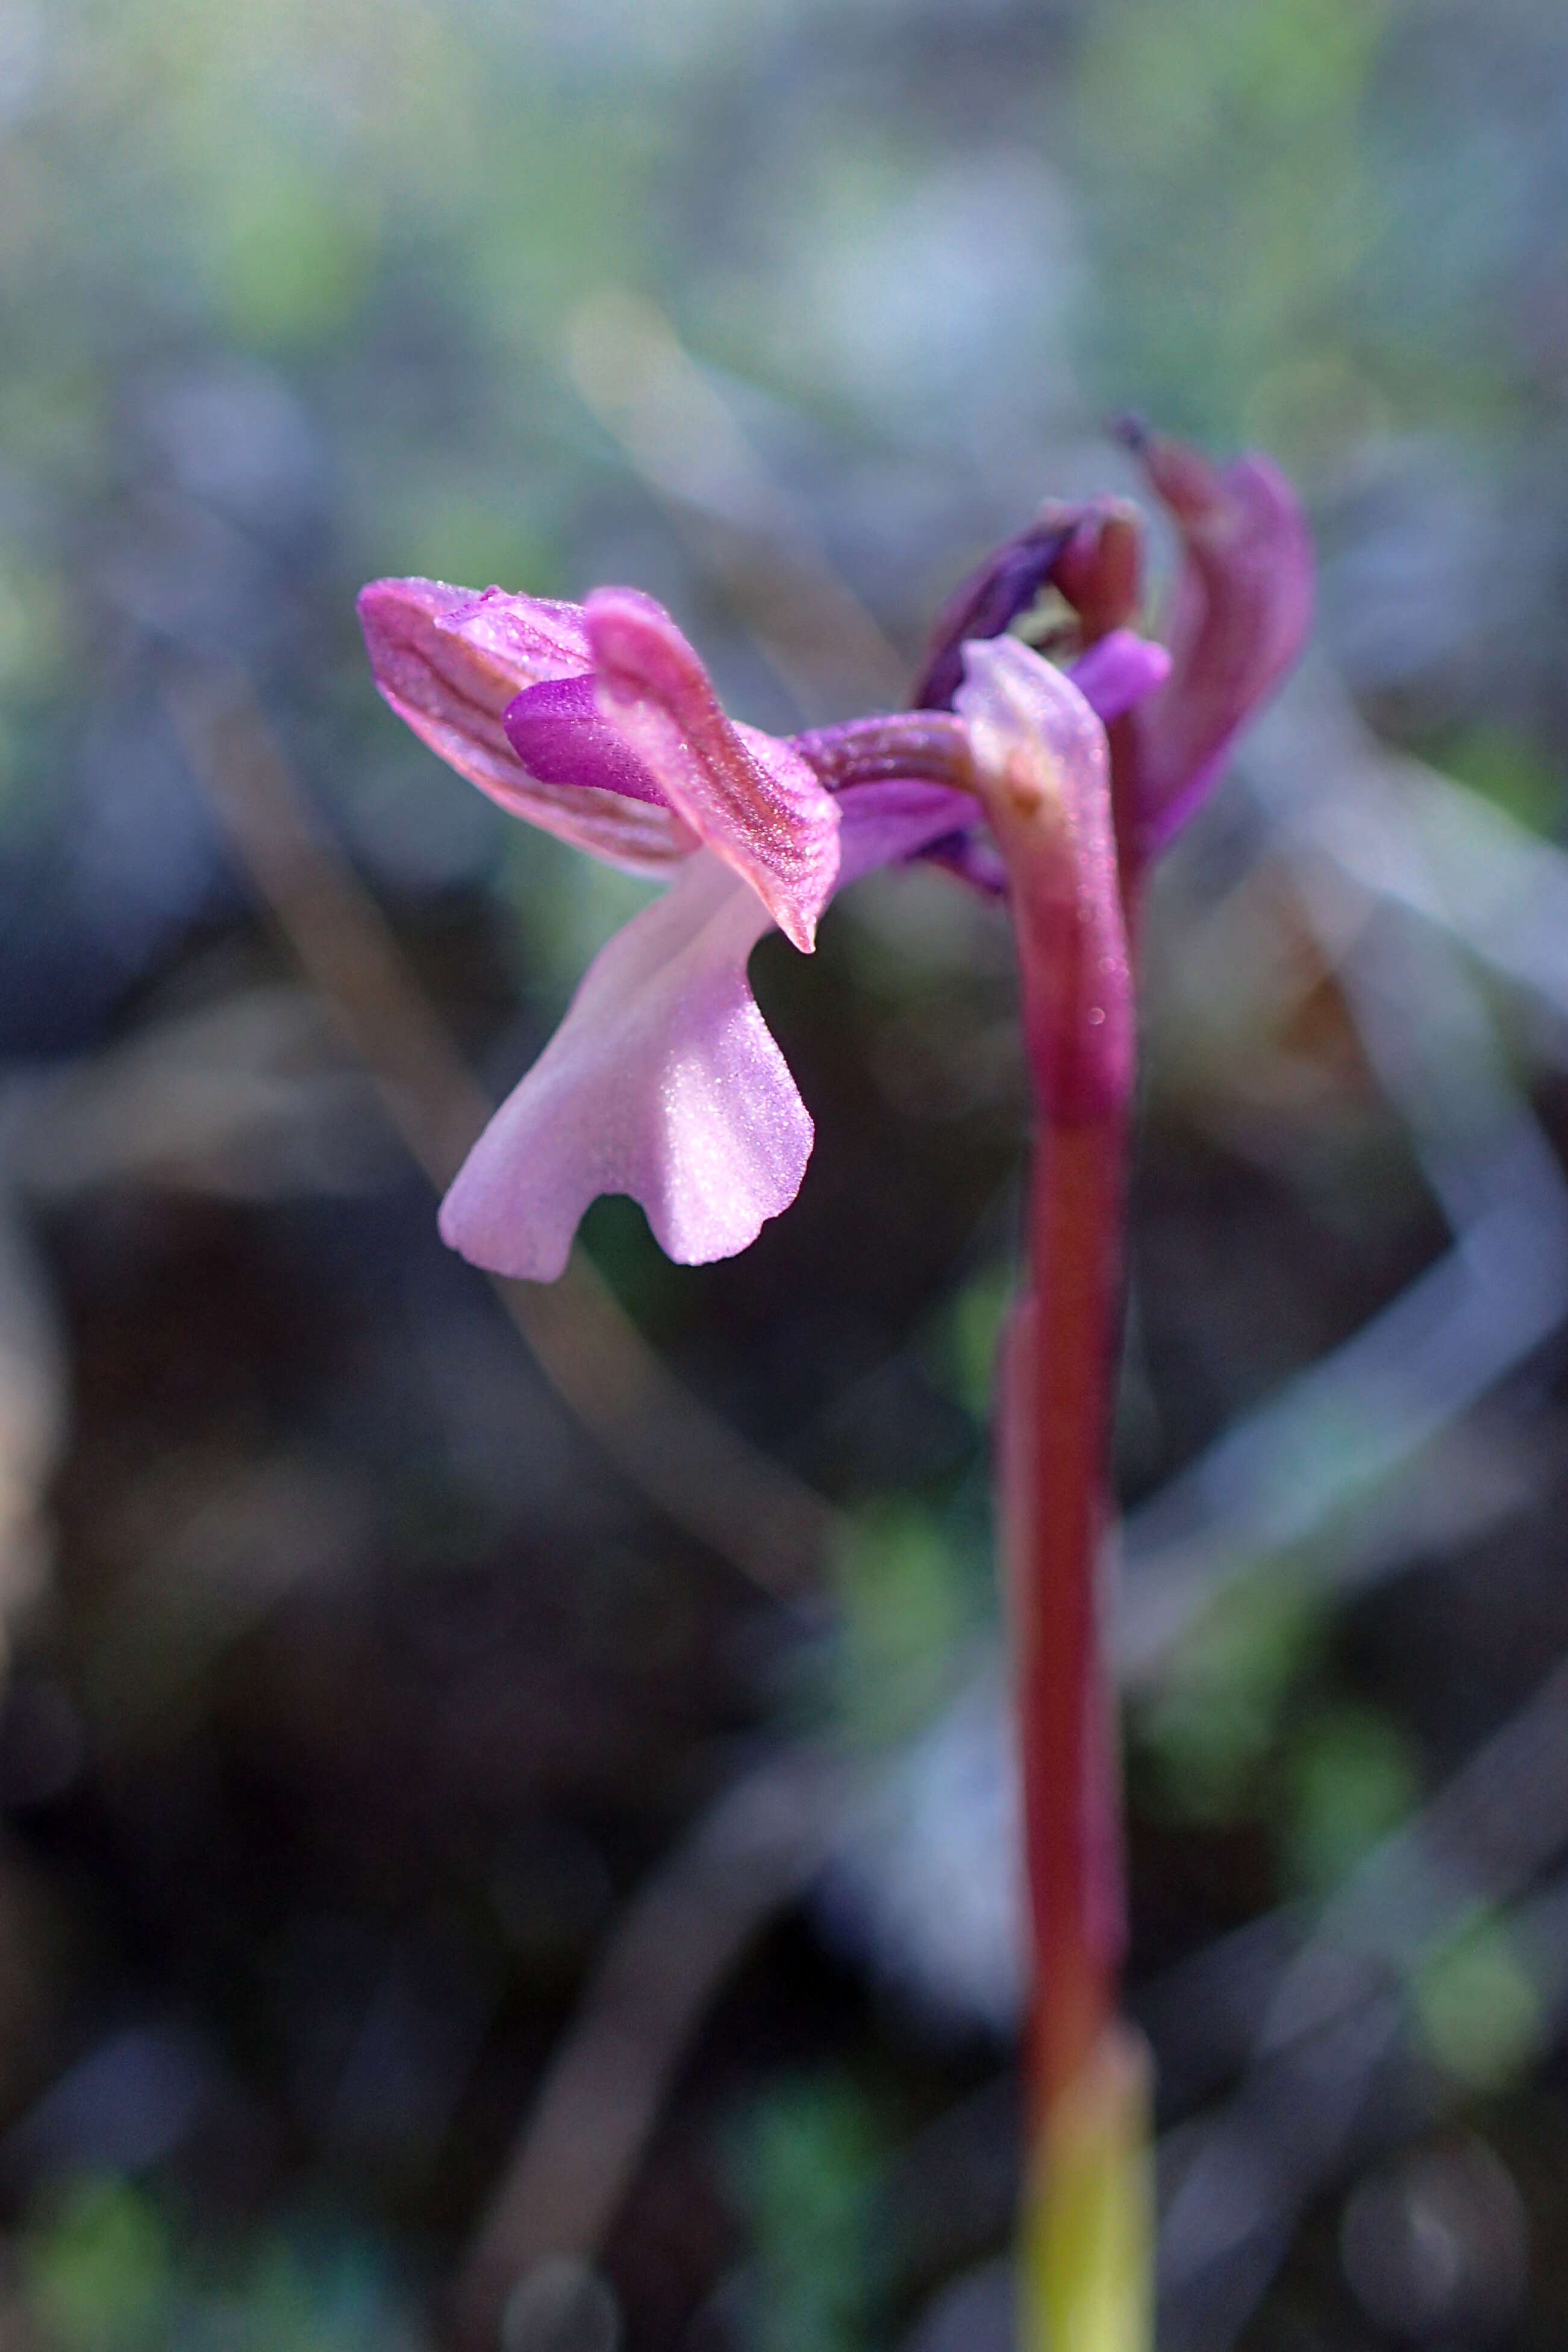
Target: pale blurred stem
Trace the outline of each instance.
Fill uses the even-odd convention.
[[[1119,1979],[1125,1942],[1117,1716],[1109,1669],[1103,1566],[1110,1519],[1109,1438],[1121,1309],[1129,1106],[1120,1087],[1073,1115],[1042,1099],[1029,1206],[1029,1276],[1005,1342],[1001,1369],[1001,1502],[1019,1694],[1029,1907],[1034,1951],[1033,2004],[1027,2047],[1026,2170],[1019,2344],[1032,2352],[1146,2352],[1152,2294],[1144,2072],[1134,2039],[1118,2023]],[[1049,1091],[1051,1040],[1031,1039],[1031,1060]]]

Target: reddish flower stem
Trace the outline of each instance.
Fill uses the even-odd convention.
[[[1110,1408],[1120,1310],[1126,1132],[1124,1103],[1075,1125],[1047,1124],[1037,1143],[1028,1219],[1031,1278],[1009,1331],[1002,1377],[1004,1542],[1015,1627],[1029,1900],[1036,1963],[1030,2046],[1030,2139],[1034,2142],[1051,2106],[1084,2070],[1115,2014],[1125,1939],[1115,1709],[1106,1674],[1102,1566],[1109,1516],[1108,1469]]]
[[[1018,1692],[1032,2000],[1026,2050],[1026,2168],[1019,2315],[1022,2352],[1147,2352],[1150,2284],[1145,2063],[1117,2016],[1125,1928],[1116,1708],[1109,1679],[1103,1565],[1111,1513],[1110,1443],[1123,1279],[1123,1234],[1135,1046],[1132,985],[1104,734],[1064,683],[1053,691],[1021,653],[972,653],[969,708],[979,792],[1009,873],[1026,1045],[1038,1116],[1028,1205],[1025,1286],[1006,1334],[999,1373],[1001,1538]]]

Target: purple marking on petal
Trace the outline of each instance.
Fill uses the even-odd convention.
[[[831,895],[838,868],[838,809],[806,761],[789,746],[725,718],[699,657],[662,606],[635,590],[606,588],[593,591],[584,609],[599,682],[601,712],[655,778],[665,801],[701,839],[750,884],[774,919],[799,949],[810,950],[817,919]]]
[[[359,610],[376,683],[387,702],[430,748],[507,811],[612,863],[643,873],[662,873],[691,845],[668,812],[596,788],[566,787],[537,781],[523,768],[506,736],[503,713],[520,691],[542,680],[584,675],[590,660],[580,608],[489,590],[482,593],[413,577],[375,581],[360,593]]]
[[[506,775],[511,768],[499,720],[507,701],[541,679],[587,672],[591,659],[579,608],[411,578],[375,580],[360,592],[358,608],[377,685],[388,700],[446,755],[478,754]]]
[[[1173,667],[1171,656],[1165,647],[1123,628],[1109,633],[1067,667],[1067,674],[1104,725],[1121,717],[1163,684]]]
[[[516,1277],[551,1281],[563,1270],[581,1213],[600,1192],[626,1192],[642,1202],[659,1244],[677,1263],[702,1264],[739,1252],[795,1198],[812,1148],[813,1125],[747,984],[747,960],[772,919],[753,890],[714,854],[699,851],[684,865],[672,889],[624,926],[592,961],[555,1037],[484,1131],[446,1196],[439,1220],[444,1239],[477,1265]]]
[[[1239,729],[1266,698],[1296,658],[1310,627],[1314,598],[1312,550],[1305,518],[1291,484],[1270,459],[1247,455],[1217,472],[1198,454],[1178,443],[1155,438],[1141,450],[1152,483],[1178,522],[1185,551],[1169,630],[1174,667],[1165,685],[1136,713],[1134,794],[1144,852],[1159,848],[1182,825],[1218,777]]]
[[[654,777],[631,750],[621,733],[601,716],[593,676],[589,675],[543,683],[528,689],[508,705],[503,718],[506,734],[519,761],[538,782],[554,785],[592,787],[654,805],[666,806]]]
[[[589,663],[588,646],[581,606],[559,600],[538,598],[490,587],[474,594],[462,609],[452,609],[436,617],[436,628],[459,635],[474,653],[490,661],[497,671],[517,678],[516,691],[533,682],[579,674]]]

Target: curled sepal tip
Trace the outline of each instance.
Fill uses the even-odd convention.
[[[1314,561],[1306,519],[1291,483],[1270,458],[1250,453],[1220,468],[1179,441],[1145,433],[1136,452],[1181,535],[1182,555],[1168,630],[1172,666],[1166,682],[1136,712],[1122,823],[1136,854],[1145,858],[1162,847],[1191,814],[1218,778],[1238,730],[1269,697],[1301,650],[1311,623],[1314,598]]]

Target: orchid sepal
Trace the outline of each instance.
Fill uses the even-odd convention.
[[[421,578],[377,580],[361,592],[358,607],[375,683],[391,708],[449,765],[509,813],[625,870],[650,875],[664,874],[693,845],[668,808],[597,784],[538,780],[520,762],[506,733],[505,712],[528,687],[587,675],[592,662],[580,607],[490,589],[480,593]]]
[[[1173,665],[1166,684],[1142,705],[1132,725],[1130,755],[1118,762],[1119,822],[1127,851],[1144,864],[1178,832],[1219,778],[1238,732],[1267,699],[1299,656],[1311,625],[1315,600],[1312,537],[1300,501],[1284,474],[1267,457],[1249,452],[1219,469],[1183,443],[1130,427],[1126,431],[1180,534],[1183,554],[1167,630]]]

